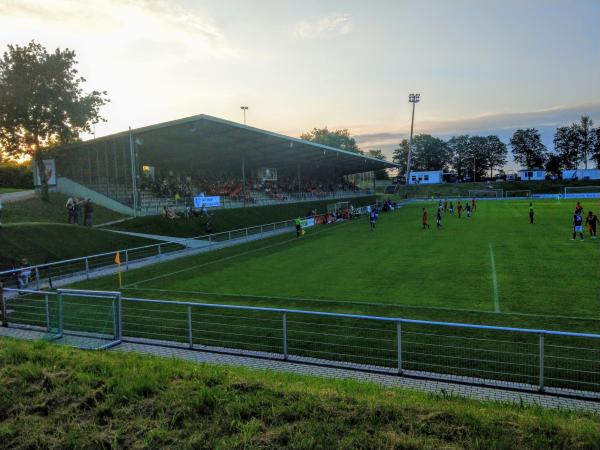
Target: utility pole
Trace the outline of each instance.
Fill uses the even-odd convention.
[[[241,110],[243,110],[243,122],[245,126],[246,124],[246,111],[249,109],[248,106],[240,106]]]
[[[412,148],[413,134],[414,124],[415,104],[420,101],[420,94],[414,94],[410,93],[409,96],[409,103],[412,103],[412,112],[411,127],[409,141],[408,157],[407,164],[406,179],[406,183],[408,186],[410,176],[411,166]]]

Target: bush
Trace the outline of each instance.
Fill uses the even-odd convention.
[[[0,165],[0,186],[7,187],[25,189],[33,189],[33,177],[31,164],[4,163]]]

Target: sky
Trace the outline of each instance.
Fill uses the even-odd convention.
[[[0,0],[0,52],[9,44],[25,44],[34,39],[50,49],[57,47],[75,49],[87,90],[107,90],[111,102],[101,110],[107,122],[96,125],[96,136],[203,113],[242,123],[241,105],[248,105],[247,124],[296,137],[314,127],[348,128],[363,150],[382,148],[387,155],[410,130],[411,108],[407,95],[413,91],[422,94],[415,113],[415,133],[429,133],[444,138],[459,134],[497,134],[506,142],[517,127],[537,127],[550,149],[555,128],[578,120],[581,115],[588,115],[600,126],[600,0],[397,0],[393,1],[189,0]]]

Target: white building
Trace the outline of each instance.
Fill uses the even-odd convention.
[[[411,171],[409,178],[409,184],[438,184],[443,182],[443,173],[440,169],[439,171]]]
[[[522,181],[541,181],[545,180],[545,170],[541,169],[524,169],[518,171],[519,176]]]
[[[563,180],[569,180],[573,179],[584,180],[596,180],[600,179],[600,169],[578,169],[574,170],[562,170],[562,176]]]

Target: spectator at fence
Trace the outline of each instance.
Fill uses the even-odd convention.
[[[74,207],[74,199],[70,196],[67,201],[65,206],[66,206],[68,214],[68,222],[69,224],[73,223]]]
[[[17,276],[17,280],[19,289],[25,289],[28,287],[31,274],[31,269],[29,266],[28,260],[24,257],[21,261],[21,268]]]
[[[92,226],[93,219],[92,221],[93,214],[93,205],[92,207],[91,199],[88,198],[84,203],[83,207],[84,219],[84,225],[89,227],[93,227]]]

